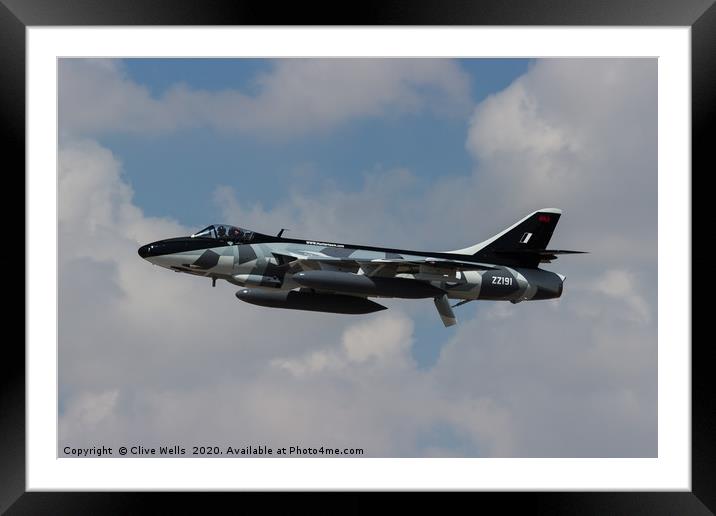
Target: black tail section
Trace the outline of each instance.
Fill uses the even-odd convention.
[[[493,237],[479,244],[454,252],[464,254],[471,254],[481,261],[502,265],[535,268],[542,262],[548,262],[556,258],[557,254],[564,254],[579,253],[575,251],[548,250],[547,247],[562,213],[560,209],[546,208],[535,212]]]
[[[486,246],[474,254],[479,255],[486,252],[497,251],[503,252],[508,251],[542,250],[546,249],[561,216],[561,210],[551,209],[536,211],[521,221],[486,242]]]

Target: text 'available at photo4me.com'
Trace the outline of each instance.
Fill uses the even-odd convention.
[[[170,445],[147,446],[134,444],[130,445],[110,446],[100,445],[89,447],[83,447],[63,446],[60,457],[90,458],[109,457],[193,457],[267,457],[346,456],[365,456],[364,448],[352,447],[308,446],[295,443],[289,446],[270,447],[266,445],[191,445],[187,446],[174,444]]]

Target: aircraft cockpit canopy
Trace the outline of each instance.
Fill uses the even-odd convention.
[[[249,242],[253,239],[253,232],[235,226],[224,224],[218,224],[209,226],[190,236],[193,238],[207,238],[235,242],[240,242],[244,243]]]

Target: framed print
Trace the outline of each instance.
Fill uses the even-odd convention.
[[[418,3],[409,12],[392,2],[349,20],[327,10],[318,26],[310,12],[150,6],[133,8],[110,2],[74,6],[10,1],[1,6],[3,69],[2,94],[8,149],[25,173],[25,347],[12,346],[5,377],[2,506],[11,513],[39,510],[51,502],[60,513],[121,502],[132,511],[147,495],[106,491],[506,491],[533,492],[508,500],[562,513],[578,507],[595,512],[706,513],[713,508],[713,397],[707,372],[711,347],[691,334],[691,166],[707,157],[705,129],[712,107],[716,8],[700,2],[620,5],[598,10],[589,3],[552,6],[454,3],[454,10]]]

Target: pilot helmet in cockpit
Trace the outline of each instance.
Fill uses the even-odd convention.
[[[238,228],[231,226],[229,229],[228,234],[228,238],[231,240],[239,240],[240,236],[240,232]]]

